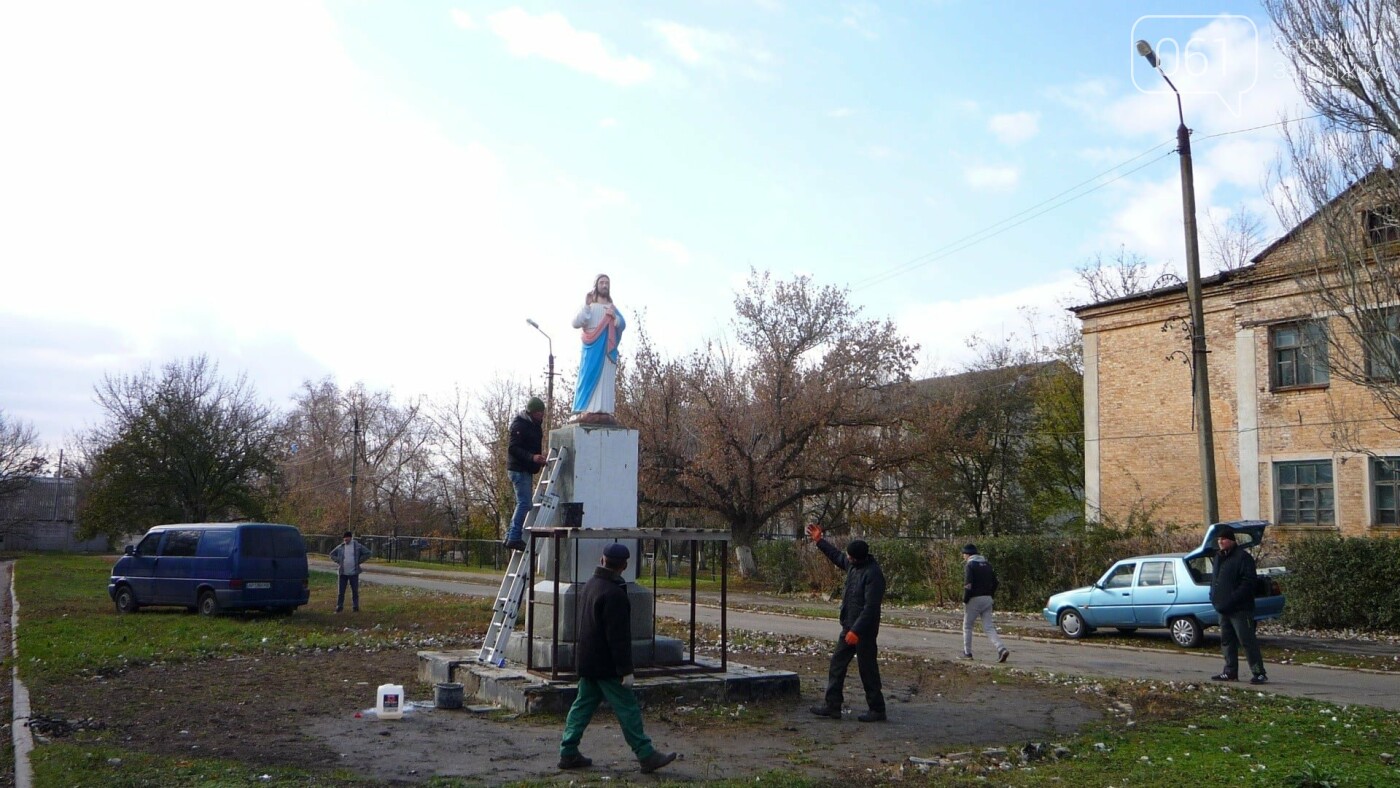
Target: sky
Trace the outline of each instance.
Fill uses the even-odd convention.
[[[1176,102],[1165,83],[1133,49],[1135,39],[1150,40],[1179,89],[1193,138],[1196,196],[1202,226],[1243,208],[1264,219],[1266,241],[1281,233],[1268,198],[1283,117],[1306,115],[1257,3],[698,0],[683,2],[268,1],[111,3],[0,0],[0,411],[34,425],[51,447],[102,421],[92,391],[101,381],[206,352],[226,378],[244,374],[265,400],[285,408],[305,381],[330,378],[411,399],[474,390],[504,378],[541,391],[550,345],[563,372],[577,369],[579,335],[569,324],[596,274],[606,272],[629,325],[622,352],[643,328],[664,354],[681,357],[729,330],[734,295],[754,269],[845,288],[865,318],[890,319],[921,348],[921,374],[955,370],[970,359],[966,338],[1025,333],[1025,308],[1049,318],[1084,300],[1074,267],[1122,249],[1184,272]]]

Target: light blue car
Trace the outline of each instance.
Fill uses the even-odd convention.
[[[1201,545],[1191,552],[1139,556],[1118,561],[1093,585],[1052,595],[1043,611],[1044,618],[1070,638],[1081,639],[1100,627],[1112,627],[1126,634],[1141,628],[1169,628],[1172,639],[1185,649],[1200,645],[1204,628],[1219,624],[1219,617],[1209,601],[1218,530],[1227,525],[1235,530],[1239,547],[1249,550],[1261,543],[1268,523],[1257,519],[1211,525]],[[1276,578],[1282,570],[1260,570],[1256,587],[1255,620],[1278,618],[1284,609],[1284,597]]]

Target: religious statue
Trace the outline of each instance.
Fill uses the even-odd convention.
[[[576,421],[587,423],[613,424],[614,420],[618,351],[617,347],[626,324],[624,317],[614,304],[610,294],[610,278],[604,273],[596,277],[593,289],[586,294],[583,306],[572,322],[573,327],[582,329],[582,354],[575,397],[572,409]]]

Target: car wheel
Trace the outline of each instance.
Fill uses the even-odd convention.
[[[1170,623],[1170,631],[1173,641],[1178,645],[1184,648],[1193,648],[1199,646],[1202,640],[1202,629],[1199,623],[1193,617],[1181,617],[1173,619]]]
[[[198,602],[198,610],[201,615],[208,616],[217,616],[220,612],[220,606],[217,597],[213,591],[206,590],[199,595]]]
[[[134,594],[129,586],[119,586],[114,597],[114,602],[117,612],[122,614],[137,612],[140,608],[135,599]]]
[[[1122,634],[1126,635],[1130,635],[1136,632],[1138,628],[1136,627],[1116,627],[1117,631]]]
[[[1072,607],[1059,613],[1058,624],[1063,633],[1071,639],[1079,639],[1084,637],[1089,633],[1090,629],[1084,621],[1080,613]]]

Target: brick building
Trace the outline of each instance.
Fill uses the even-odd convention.
[[[1355,187],[1255,257],[1251,265],[1202,280],[1220,518],[1265,518],[1291,534],[1319,531],[1355,535],[1397,533],[1400,502],[1400,425],[1367,386],[1340,377],[1339,356],[1356,359],[1365,354],[1340,352],[1353,345],[1369,354],[1373,339],[1363,343],[1348,333],[1348,322],[1318,303],[1315,261],[1322,250],[1337,248],[1328,235],[1344,224],[1366,256],[1394,256],[1397,230],[1392,214],[1361,209]],[[1084,333],[1086,506],[1090,516],[1121,522],[1135,511],[1150,512],[1155,519],[1190,524],[1200,520],[1201,496],[1197,435],[1194,431],[1186,287],[1178,285],[1076,308]],[[1397,309],[1393,296],[1373,310],[1393,315],[1378,345],[1387,362],[1368,357],[1366,369],[1381,368],[1386,380],[1396,380]]]

